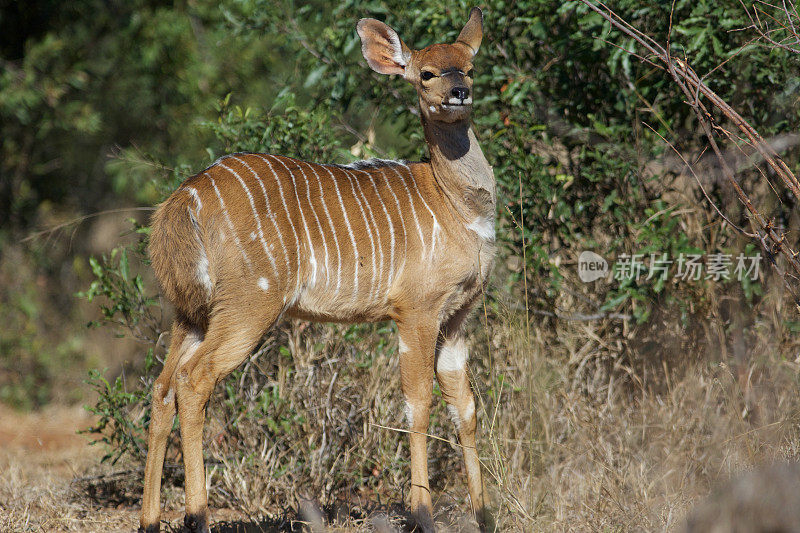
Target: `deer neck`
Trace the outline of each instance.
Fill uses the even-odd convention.
[[[466,219],[471,220],[476,217],[495,218],[496,187],[492,169],[485,157],[470,126],[469,120],[447,123],[429,120],[423,113],[423,125],[426,141],[429,146],[431,165],[435,179],[460,214]]]

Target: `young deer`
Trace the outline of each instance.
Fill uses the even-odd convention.
[[[153,390],[140,530],[151,532],[159,529],[161,475],[167,438],[178,409],[185,470],[185,526],[192,531],[209,531],[202,444],[205,407],[215,385],[247,358],[266,331],[283,315],[318,321],[352,322],[394,320],[398,326],[401,379],[410,431],[411,510],[421,528],[433,531],[432,504],[428,481],[426,440],[434,374],[455,421],[463,451],[472,506],[481,527],[484,523],[484,494],[475,440],[476,426],[475,405],[466,370],[467,348],[462,329],[464,319],[485,285],[494,253],[495,180],[470,126],[473,60],[482,40],[482,12],[474,7],[455,44],[436,44],[418,51],[409,49],[391,28],[375,19],[362,19],[356,26],[369,67],[382,74],[399,74],[416,89],[431,162],[369,160],[345,166],[311,163],[282,156],[250,153],[229,155],[184,182],[153,216],[150,250],[154,271],[176,312],[168,358]]]

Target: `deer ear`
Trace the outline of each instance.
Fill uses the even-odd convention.
[[[385,24],[375,19],[364,18],[358,22],[357,31],[362,42],[362,53],[370,68],[381,74],[397,74],[404,75],[406,66],[410,60],[411,51],[400,39],[395,31]]]
[[[471,51],[473,56],[477,53],[482,39],[483,31],[483,16],[480,8],[474,7],[470,12],[469,20],[468,21],[458,36],[456,43],[460,43],[467,46]]]

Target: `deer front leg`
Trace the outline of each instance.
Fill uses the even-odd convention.
[[[436,369],[437,380],[458,432],[459,440],[462,447],[466,470],[468,486],[472,508],[481,531],[485,531],[487,520],[490,520],[485,509],[480,463],[476,447],[476,434],[477,424],[474,399],[466,368],[468,352],[466,341],[459,331],[450,337],[445,333],[437,354]]]
[[[434,371],[434,361],[436,337],[438,333],[438,327],[429,324],[405,325],[398,324],[399,333],[401,382],[406,404],[406,414],[410,430],[411,485],[410,494],[412,515],[424,532],[434,531],[432,502],[429,484],[427,464],[427,439],[426,434],[428,429]]]

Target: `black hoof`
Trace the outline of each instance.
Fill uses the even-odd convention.
[[[493,514],[488,507],[478,513],[478,523],[479,529],[481,533],[493,533],[497,531],[497,526]]]
[[[430,509],[426,506],[421,506],[416,512],[412,512],[412,516],[415,523],[415,527],[414,531],[420,531],[423,533],[435,533],[435,529],[433,517]]]
[[[155,523],[157,524],[152,524],[145,527],[141,527],[141,526],[138,528],[137,533],[159,533],[160,531],[160,523]]]
[[[184,526],[183,531],[187,533],[208,533],[209,531],[207,517],[205,514],[193,514],[189,515],[186,515],[184,521]]]

